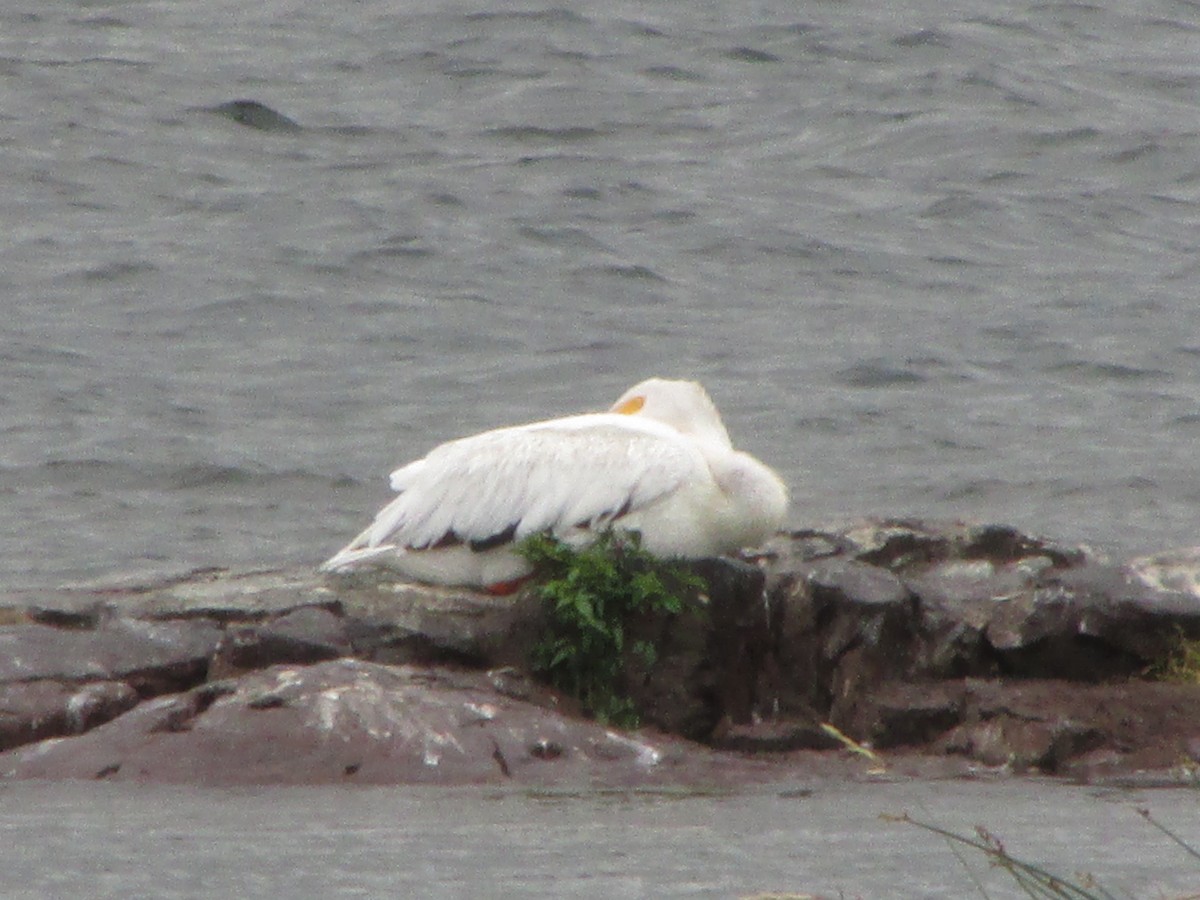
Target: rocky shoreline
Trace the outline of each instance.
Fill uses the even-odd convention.
[[[524,664],[543,624],[540,602],[529,591],[510,597],[297,570],[235,572],[208,570],[167,578],[0,596],[0,778],[118,779],[209,784],[340,783],[493,783],[610,787],[671,784],[704,787],[824,777],[994,777],[1034,773],[1092,782],[1195,783],[1200,771],[1200,685],[1152,678],[1187,639],[1200,639],[1200,549],[1114,564],[1085,549],[1044,540],[1004,527],[872,520],[836,530],[780,534],[753,560],[697,564],[710,587],[675,615],[646,616],[631,628],[660,647],[653,665],[631,654],[625,663],[626,685],[647,727],[623,733],[586,720],[571,702],[529,677]]]

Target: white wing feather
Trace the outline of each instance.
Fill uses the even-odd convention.
[[[707,477],[706,463],[693,446],[668,428],[611,414],[594,414],[486,432],[440,445],[423,458],[392,472],[391,483],[399,495],[377,515],[373,524],[346,549],[386,545],[422,549],[446,540],[483,543],[508,536],[516,539],[548,529],[562,536],[579,526],[596,526],[649,504],[693,478]]]

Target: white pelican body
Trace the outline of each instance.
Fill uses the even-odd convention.
[[[391,486],[398,494],[361,534],[320,568],[337,573],[367,566],[391,568],[417,581],[468,586],[498,586],[526,576],[531,567],[511,549],[513,542],[543,531],[571,544],[584,545],[605,528],[641,532],[643,548],[660,557],[706,558],[758,544],[780,527],[787,507],[787,491],[776,474],[756,459],[733,448],[717,410],[698,383],[650,378],[626,392],[608,412],[578,415],[493,430],[446,443],[391,474]]]

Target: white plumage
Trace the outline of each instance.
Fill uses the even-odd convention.
[[[572,544],[585,544],[604,527],[641,532],[643,548],[663,557],[701,558],[725,554],[759,543],[780,527],[787,508],[787,491],[777,475],[750,455],[734,450],[714,404],[699,383],[647,379],[626,392],[608,412],[579,415],[493,430],[441,444],[426,456],[391,473],[391,486],[399,495],[379,512],[370,526],[320,568],[337,573],[367,566],[391,568],[412,579],[440,584],[494,586],[522,578],[530,566],[512,551],[511,543],[531,534],[547,531]]]

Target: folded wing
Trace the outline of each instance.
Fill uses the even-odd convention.
[[[567,538],[576,530],[600,528],[671,493],[691,479],[707,477],[707,465],[692,445],[663,429],[646,427],[619,416],[599,414],[488,432],[441,445],[424,458],[393,472],[391,482],[399,495],[378,514],[372,524],[344,552],[386,546],[417,550],[465,544],[480,551],[545,530]]]

